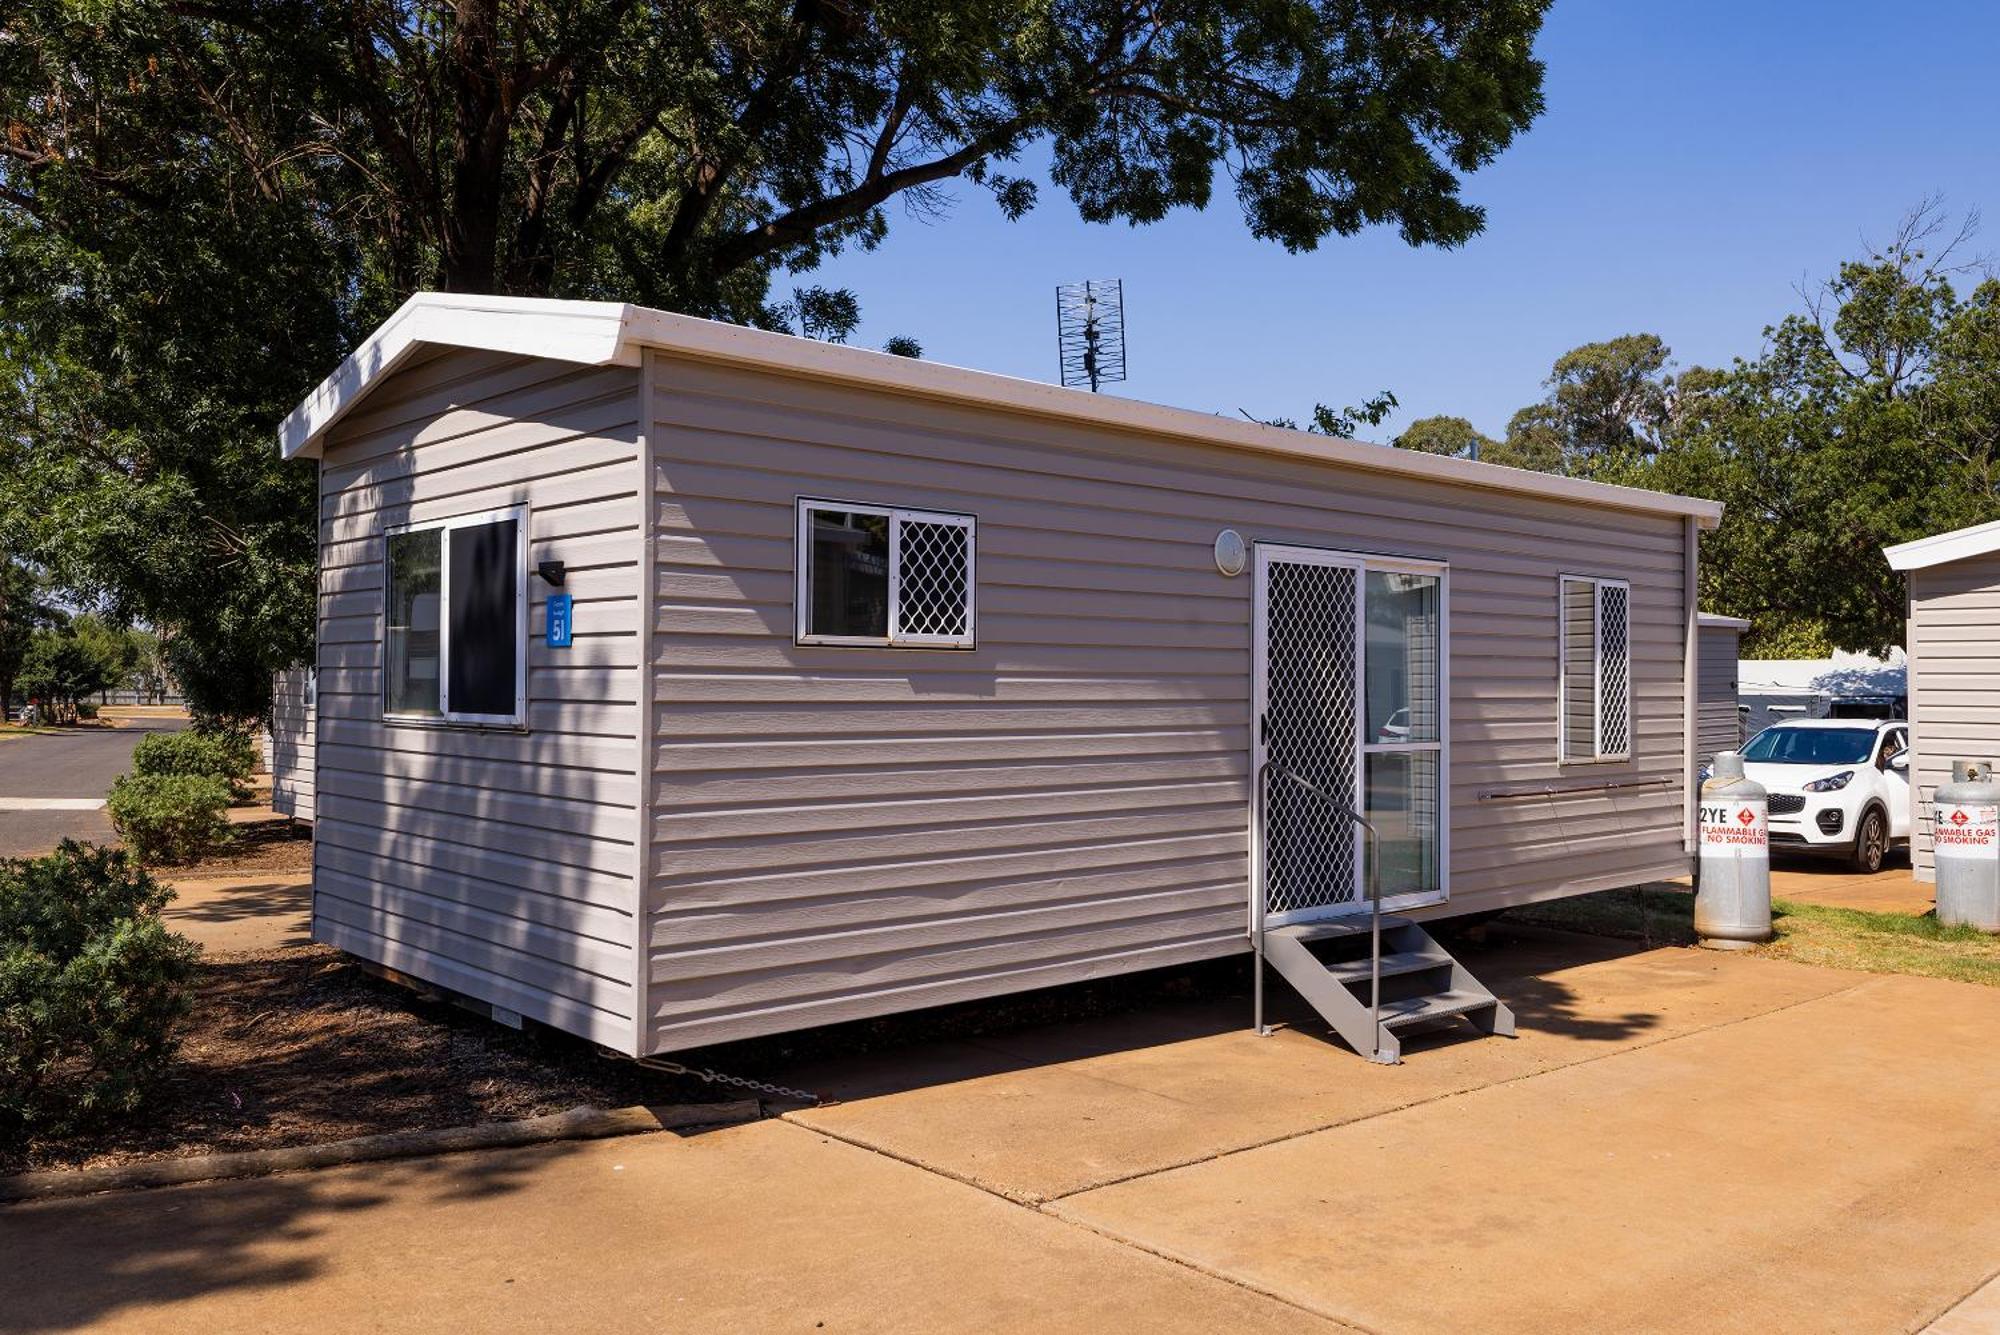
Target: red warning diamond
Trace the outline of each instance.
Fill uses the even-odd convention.
[[[1955,809],[1949,818],[1955,825],[1963,826],[1969,819],[1963,809]]]
[[[1750,809],[1746,807],[1739,811],[1737,818],[1740,823],[1746,826],[1754,823],[1756,819],[1755,813]]]

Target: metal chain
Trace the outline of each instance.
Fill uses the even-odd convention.
[[[801,1102],[814,1107],[824,1106],[826,1101],[816,1094],[778,1084],[720,1072],[707,1068],[696,1068],[664,1058],[652,1057],[623,1058],[623,1054],[614,1054],[607,1051],[606,1056],[615,1056],[632,1061],[641,1068],[666,1074],[690,1076],[710,1084],[723,1084],[794,1102]]]

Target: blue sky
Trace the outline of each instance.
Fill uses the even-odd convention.
[[[1125,279],[1130,375],[1119,394],[1208,411],[1303,418],[1317,399],[1340,406],[1391,388],[1404,408],[1372,436],[1384,439],[1413,417],[1453,412],[1498,435],[1514,409],[1537,398],[1553,359],[1578,343],[1644,330],[1666,338],[1679,365],[1717,364],[1758,351],[1762,328],[1798,304],[1796,288],[1859,251],[1862,237],[1884,238],[1907,207],[1935,193],[1954,211],[1983,210],[1990,220],[1978,248],[2000,253],[2000,125],[1991,65],[2000,29],[2000,4],[1980,3],[1617,3],[1612,0],[1557,0],[1537,48],[1548,67],[1545,114],[1502,158],[1470,179],[1467,196],[1488,208],[1487,231],[1457,252],[1409,249],[1389,229],[1328,241],[1316,254],[1294,255],[1249,237],[1231,196],[1147,228],[1083,224],[1060,191],[1045,187],[1037,210],[1009,224],[980,189],[959,186],[953,211],[937,222],[907,217],[893,203],[891,236],[875,253],[843,256],[803,281],[854,288],[865,319],[853,342],[876,347],[892,334],[916,335],[929,359],[1048,381],[1054,378],[1053,286],[1089,276]]]

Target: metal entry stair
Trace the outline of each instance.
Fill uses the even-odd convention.
[[[1462,1018],[1484,1034],[1515,1035],[1514,1013],[1416,922],[1396,917],[1380,918],[1379,1017],[1372,998],[1378,974],[1370,951],[1376,936],[1369,918],[1327,920],[1264,929],[1263,956],[1351,1048],[1377,1062],[1391,1065],[1401,1060],[1402,1035]]]

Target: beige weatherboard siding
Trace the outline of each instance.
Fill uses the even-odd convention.
[[[271,804],[274,811],[311,823],[315,816],[313,781],[315,772],[316,708],[313,670],[309,668],[294,668],[274,675],[272,713],[266,756],[272,789]]]
[[[1936,879],[1931,833],[1932,796],[1938,786],[1949,782],[1953,760],[2000,763],[2000,524],[1990,524],[1921,540],[1886,551],[1892,568],[1906,572],[1908,584],[1907,661],[1911,738],[1912,862],[1918,880],[1928,882]]]
[[[614,305],[417,297],[285,424],[285,451],[324,460],[319,766],[322,938],[400,970],[630,1051],[669,1050],[1247,950],[1253,578],[1217,572],[1215,536],[1444,564],[1449,578],[1446,913],[1461,913],[1685,871],[1695,541],[1718,506],[1338,441]],[[542,647],[537,580],[525,729],[400,728],[381,720],[381,528],[516,504],[529,507],[536,558],[569,563],[577,647]],[[976,609],[970,647],[802,644],[795,597],[802,498],[975,523]],[[1629,584],[1632,755],[1573,764],[1557,756],[1561,575]]]
[[[1697,757],[1704,764],[1720,752],[1738,750],[1743,740],[1739,702],[1739,665],[1741,636],[1751,623],[1743,619],[1704,613],[1698,619],[1699,636]]]
[[[393,969],[622,1049],[634,1045],[637,884],[641,523],[637,372],[470,349],[446,349],[408,360],[324,439],[322,474],[314,936]],[[571,650],[544,649],[540,637],[547,585],[528,580],[527,723],[522,729],[384,720],[383,530],[519,506],[527,507],[528,561],[563,559],[579,625]]]

